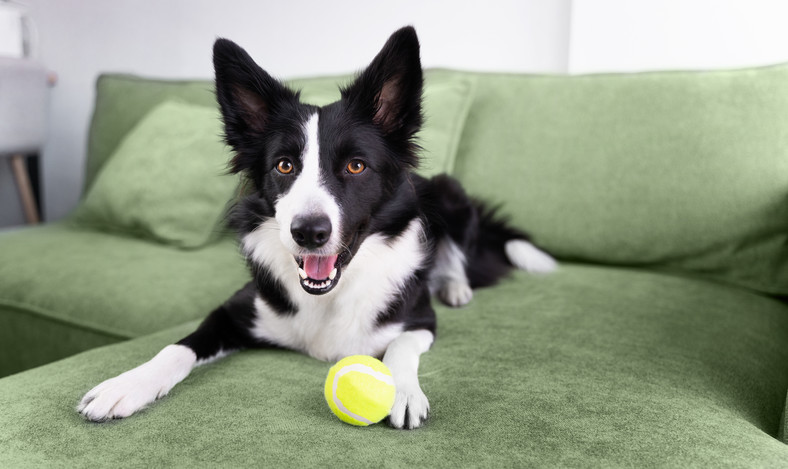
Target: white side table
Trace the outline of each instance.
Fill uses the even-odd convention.
[[[6,57],[0,57],[0,156],[10,157],[10,164],[17,185],[27,222],[32,224],[38,223],[40,218],[27,171],[25,155],[40,153],[45,140],[48,99],[48,87],[54,83],[44,66],[32,60]]]

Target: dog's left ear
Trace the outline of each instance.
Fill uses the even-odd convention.
[[[350,107],[357,110],[369,118],[382,129],[385,135],[409,141],[419,129],[422,123],[421,105],[423,81],[422,71],[419,53],[420,48],[416,32],[413,27],[404,27],[392,35],[371,63],[356,79],[351,85],[342,90],[342,95],[349,103]]]

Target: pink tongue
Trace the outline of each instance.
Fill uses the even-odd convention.
[[[316,280],[323,280],[328,278],[330,273],[334,269],[336,261],[338,257],[337,255],[325,256],[320,256],[308,255],[303,257],[304,263],[304,270],[309,278]]]

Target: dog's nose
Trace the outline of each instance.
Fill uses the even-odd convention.
[[[305,217],[296,217],[291,223],[291,234],[294,241],[300,246],[309,249],[314,249],[322,246],[327,243],[332,231],[332,226],[330,220],[324,216],[309,216]]]

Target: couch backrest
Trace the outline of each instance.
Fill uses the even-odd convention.
[[[547,76],[473,73],[442,70],[428,71],[425,109],[428,124],[423,137],[427,158],[425,173],[452,171],[472,194],[502,205],[514,222],[533,234],[537,242],[564,260],[665,269],[696,274],[773,294],[788,295],[788,65],[746,70],[569,76]],[[101,76],[89,141],[86,189],[123,138],[153,107],[168,99],[215,107],[211,81],[165,81],[118,75]],[[337,97],[336,84],[346,84],[349,76],[294,80],[307,102],[321,105]]]
[[[788,294],[788,65],[746,70],[569,76],[477,74],[476,95],[464,129],[455,166],[455,174],[473,194],[503,203],[515,222],[534,234],[538,242],[561,258],[585,262],[654,267],[689,272],[775,294]]]

